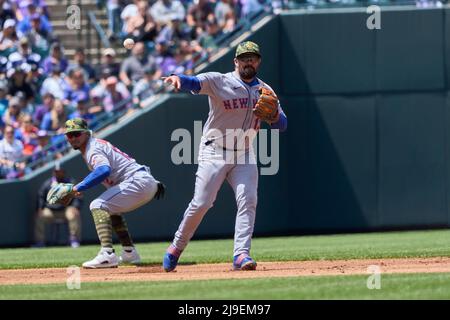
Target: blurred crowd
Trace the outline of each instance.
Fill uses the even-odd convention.
[[[195,63],[209,55],[217,46],[217,39],[233,31],[239,19],[245,19],[264,9],[271,10],[277,2],[254,0],[202,0],[194,1],[160,0],[156,1],[140,0],[127,1],[119,0],[98,0],[97,6],[106,10],[108,14],[108,35],[111,42],[117,46],[126,38],[131,38],[136,42],[126,59],[118,59],[114,48],[105,48],[102,53],[101,62],[97,65],[89,64],[83,48],[77,48],[72,62],[66,58],[64,46],[54,35],[49,10],[44,0],[0,0],[0,179],[16,179],[47,162],[40,159],[61,157],[66,148],[62,127],[67,118],[82,117],[93,127],[101,115],[142,107],[145,101],[163,88],[161,78],[172,73],[192,74]]]
[[[113,47],[103,50],[100,63],[93,65],[87,60],[83,47],[76,49],[73,60],[69,61],[66,56],[64,47],[54,34],[49,9],[44,0],[0,0],[0,179],[15,179],[46,163],[46,159],[61,157],[66,149],[62,126],[67,119],[81,116],[94,128],[104,115],[131,111],[142,106],[157,92],[164,90],[161,77],[176,73],[192,74],[195,64],[209,58],[224,39],[235,31],[235,27],[249,21],[250,17],[262,12],[276,12],[290,6],[293,2],[304,3],[314,1],[222,0],[97,0],[97,6],[108,13],[108,26],[107,35]],[[125,59],[119,59],[114,48],[121,45],[125,38],[132,38],[136,43]],[[333,3],[346,0],[326,0]]]

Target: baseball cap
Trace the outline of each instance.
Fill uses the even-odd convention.
[[[87,123],[84,119],[80,118],[75,118],[73,119],[67,120],[65,123],[65,134],[69,133],[70,132],[87,132],[89,131]]]
[[[248,53],[253,53],[261,57],[261,55],[259,47],[256,43],[250,41],[246,41],[241,43],[237,46],[235,57],[237,57],[243,54]]]
[[[3,29],[6,29],[10,27],[15,27],[16,23],[14,19],[8,19],[6,20],[5,21],[3,27]]]
[[[114,49],[112,48],[107,48],[103,51],[103,55],[105,56],[109,55],[115,57],[116,55],[116,53]]]

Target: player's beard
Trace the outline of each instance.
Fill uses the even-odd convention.
[[[256,75],[257,74],[256,69],[255,69],[251,66],[247,66],[240,70],[239,69],[239,74],[241,78],[241,79],[246,80],[252,80]]]

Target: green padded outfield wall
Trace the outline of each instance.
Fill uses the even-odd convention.
[[[450,72],[450,8],[416,10],[412,7],[381,8],[381,30],[367,30],[366,23],[368,16],[364,9],[344,9],[289,12],[273,18],[248,38],[261,44],[264,61],[259,75],[277,91],[289,120],[288,132],[280,135],[280,169],[276,176],[260,176],[258,209],[255,236],[270,235],[437,227],[450,225],[449,202],[450,97],[448,80]],[[174,129],[184,128],[193,133],[195,120],[205,122],[208,111],[206,96],[169,95],[156,105],[105,131],[101,135],[152,169],[153,174],[168,186],[165,200],[154,201],[126,216],[135,240],[171,240],[194,191],[196,164],[175,166],[171,161],[171,150],[178,142],[170,140]],[[50,175],[51,163],[23,181],[0,183],[3,222],[0,226],[0,246],[26,245],[32,242],[32,226],[38,186]],[[236,206],[231,188],[225,183],[219,193],[215,205],[206,216],[194,238],[233,237]],[[104,188],[99,186],[85,193],[82,215],[84,242],[96,242],[96,234],[88,208],[90,203]],[[74,151],[63,159],[66,170],[79,181],[89,172],[80,156]],[[234,48],[204,70],[229,72],[233,67]]]

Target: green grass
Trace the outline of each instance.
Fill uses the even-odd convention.
[[[450,230],[434,230],[432,231],[394,232],[317,236],[255,238],[252,243],[252,256],[258,261],[318,260],[323,259],[329,260],[344,259],[425,257],[450,256]],[[35,249],[0,249],[0,269],[15,268],[65,267],[71,265],[79,265],[83,262],[94,257],[100,246],[83,246],[77,249],[62,247]],[[231,262],[233,240],[223,240],[192,241],[183,254],[180,263],[208,263]],[[163,254],[169,243],[142,243],[136,244],[144,263],[150,264],[161,263]],[[115,247],[120,253],[120,246]]]
[[[141,282],[82,283],[80,290],[68,290],[64,284],[42,285],[16,285],[1,286],[0,299],[156,299],[161,300],[198,299],[202,300],[227,299],[236,299],[240,300],[257,299],[285,300],[290,299],[450,299],[450,272],[441,274],[394,274],[381,276],[381,288],[369,290],[366,285],[367,277],[363,275],[353,276],[324,276],[235,280]]]

